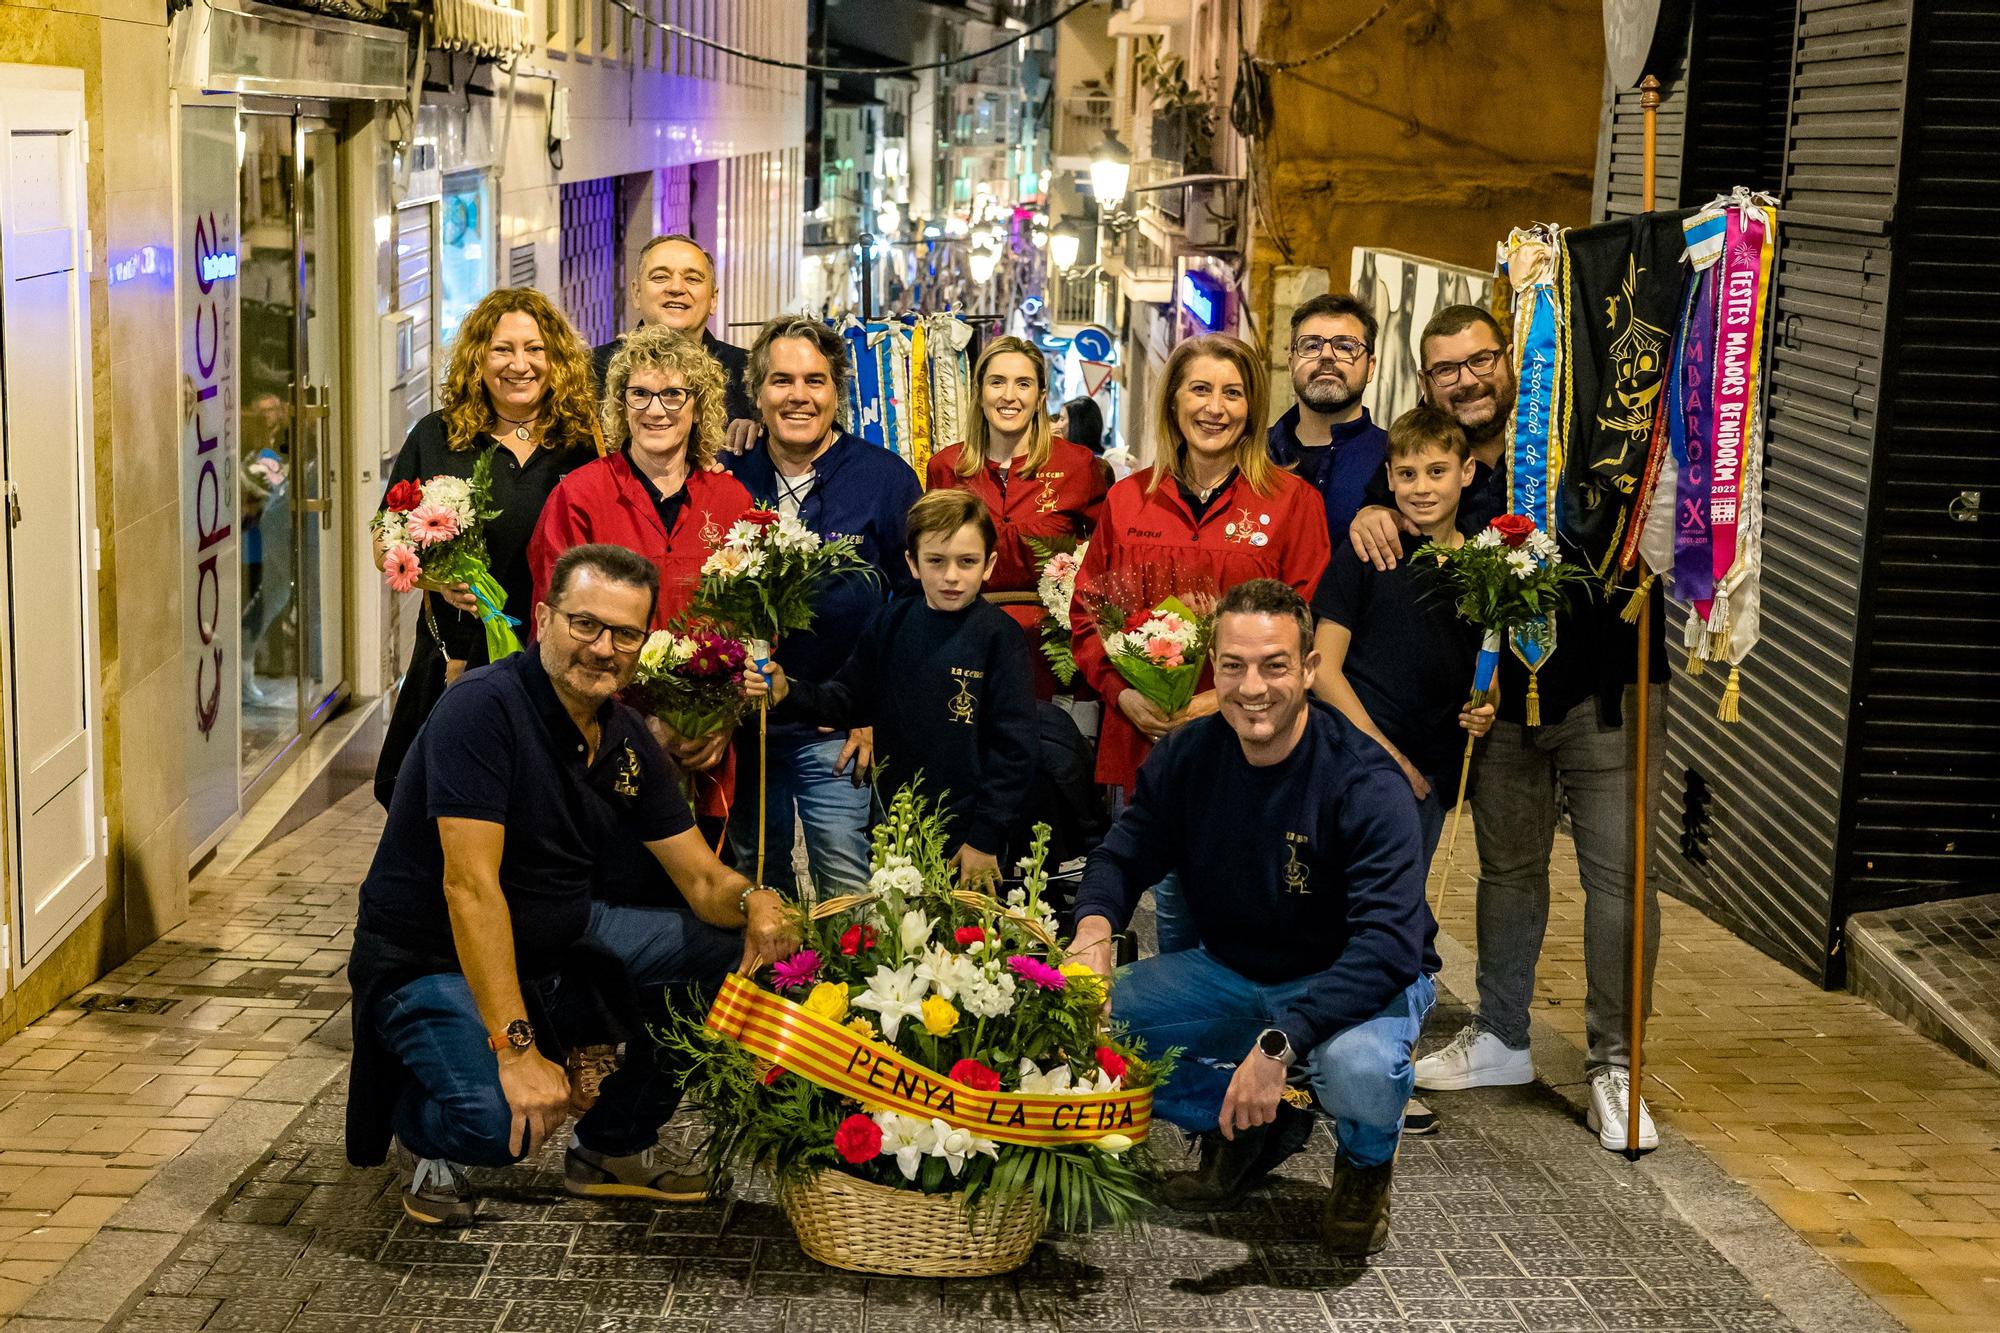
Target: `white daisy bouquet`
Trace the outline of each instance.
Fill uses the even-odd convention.
[[[873,569],[859,554],[858,541],[850,537],[823,538],[795,518],[755,508],[733,523],[704,563],[692,602],[693,615],[733,629],[748,642],[752,658],[762,663],[782,634],[811,628],[815,601],[826,579],[845,574],[873,575]]]
[[[1038,826],[1017,887],[1004,901],[956,887],[941,821],[912,784],[897,793],[873,834],[872,875],[866,892],[826,901],[800,913],[801,947],[763,979],[731,977],[703,1029],[665,1038],[694,1059],[687,1087],[709,1120],[711,1165],[760,1165],[784,1177],[829,1170],[898,1190],[964,1196],[966,1204],[1028,1192],[1050,1218],[1068,1226],[1100,1213],[1122,1224],[1142,1205],[1136,1151],[1150,1122],[1151,1087],[1167,1073],[1110,1025],[1104,979],[1066,958],[1046,892],[1047,826]]]
[[[380,552],[385,580],[394,592],[410,592],[424,582],[443,584],[466,583],[477,600],[491,662],[521,649],[515,630],[520,621],[504,613],[506,592],[491,572],[483,533],[485,524],[499,514],[491,500],[491,453],[481,454],[469,479],[442,474],[420,481],[401,481],[390,487],[370,526]]]
[[[1077,576],[1089,546],[1088,540],[1069,547],[1029,538],[1026,545],[1039,557],[1037,596],[1046,613],[1040,627],[1043,638],[1041,649],[1058,681],[1066,686],[1074,679],[1076,669],[1071,632],[1071,611],[1075,596]]]

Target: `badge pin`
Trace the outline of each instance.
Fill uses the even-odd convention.
[[[1251,541],[1253,545],[1261,547],[1267,545],[1269,540],[1268,534],[1259,531],[1252,536]]]

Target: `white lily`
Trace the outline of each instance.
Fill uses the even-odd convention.
[[[926,913],[919,908],[906,912],[899,925],[899,936],[903,954],[909,956],[922,954],[929,943],[932,925]]]
[[[983,974],[977,962],[963,954],[956,954],[933,942],[925,952],[916,976],[929,982],[931,991],[947,1000],[956,1000],[968,993],[982,980]]]
[[[881,1154],[895,1156],[899,1170],[907,1180],[915,1180],[923,1157],[935,1151],[936,1127],[943,1122],[934,1120],[928,1122],[890,1111],[876,1112],[873,1118],[883,1132]]]
[[[918,1018],[929,983],[917,976],[919,964],[912,962],[895,969],[880,965],[869,978],[866,991],[851,1002],[853,1008],[874,1010],[878,1015],[881,1032],[891,1042],[896,1041],[903,1018]]]
[[[1071,1069],[1065,1064],[1059,1064],[1045,1074],[1030,1059],[1023,1057],[1020,1064],[1019,1091],[1026,1093],[1061,1094],[1073,1091]]]
[[[993,1142],[979,1137],[968,1130],[952,1126],[935,1117],[930,1123],[932,1142],[929,1155],[944,1158],[953,1176],[960,1174],[965,1160],[975,1153],[983,1153],[997,1159],[997,1148]]]

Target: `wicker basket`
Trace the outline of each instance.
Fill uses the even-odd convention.
[[[893,1276],[926,1277],[984,1277],[1011,1271],[1023,1265],[1045,1229],[1046,1219],[1029,1193],[1023,1192],[967,1210],[961,1195],[927,1195],[867,1182],[838,1171],[822,1170],[801,1178],[779,1179],[778,1196],[804,1251],[817,1261],[846,1270]]]

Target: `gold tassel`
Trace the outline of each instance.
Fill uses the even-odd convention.
[[[1541,725],[1539,689],[1537,676],[1531,673],[1525,704],[1525,725],[1533,727]]]
[[[1633,591],[1621,614],[1622,618],[1626,623],[1635,624],[1639,621],[1652,586],[1657,576],[1649,572]]]
[[[1690,649],[1685,669],[1688,676],[1700,676],[1703,672],[1705,664],[1699,654],[1698,649]]]
[[[1740,693],[1740,667],[1732,666],[1722,695],[1718,712],[1718,719],[1725,723],[1737,723],[1740,719],[1739,703]]]

